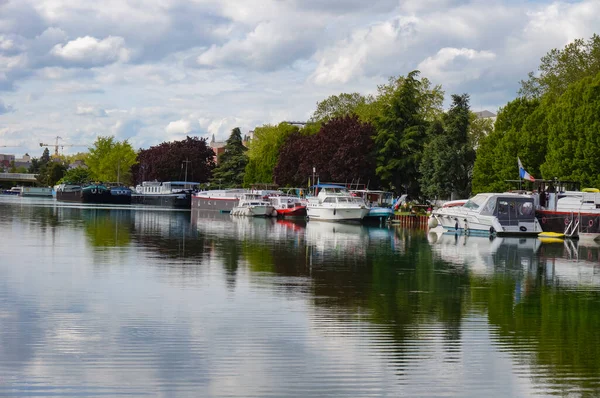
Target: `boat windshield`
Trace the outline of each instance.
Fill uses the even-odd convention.
[[[467,201],[463,206],[464,207],[472,210],[476,210],[485,203],[485,202],[488,198],[488,196],[479,194],[480,195],[476,195]]]

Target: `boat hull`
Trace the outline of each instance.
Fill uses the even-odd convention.
[[[231,210],[230,214],[236,216],[261,217],[271,217],[274,213],[274,206],[265,206],[259,205],[257,206],[239,206],[235,207]]]
[[[67,192],[59,191],[56,192],[56,200],[61,201],[96,204],[114,204],[129,205],[132,201],[132,195],[113,195],[108,191],[104,191],[97,193],[93,193],[88,190],[84,190],[82,191],[71,191]]]
[[[199,210],[208,210],[224,212],[230,212],[239,202],[239,198],[221,198],[199,197],[193,196],[191,200],[191,208]]]
[[[519,221],[511,225],[502,225],[496,217],[491,217],[467,215],[446,215],[434,213],[430,218],[429,226],[433,229],[440,228],[448,232],[453,232],[459,234],[489,236],[489,235],[508,236],[535,236],[543,231],[536,219]],[[431,224],[431,219],[436,220],[435,225]]]
[[[366,216],[370,209],[357,207],[349,208],[325,207],[307,207],[307,215],[309,220],[330,221],[361,221]]]
[[[191,209],[191,193],[178,193],[176,194],[133,194],[131,197],[131,204],[162,207],[180,209]]]
[[[307,215],[307,210],[305,206],[300,206],[300,207],[281,209],[275,209],[277,212],[277,216],[280,217],[306,217]]]
[[[600,234],[600,212],[596,213],[584,213],[541,210],[536,212],[536,217],[541,226],[542,230],[546,232],[564,233],[566,228],[574,218],[579,221],[579,227],[577,232],[580,234]]]
[[[380,223],[389,219],[393,218],[393,209],[389,208],[377,207],[372,207],[362,221],[365,223]]]

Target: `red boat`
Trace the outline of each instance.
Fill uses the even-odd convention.
[[[271,203],[274,207],[277,212],[277,217],[306,217],[307,213],[306,208],[306,204],[302,202],[301,198],[289,196],[272,196],[268,198]]]

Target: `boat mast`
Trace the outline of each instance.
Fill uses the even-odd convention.
[[[186,160],[181,163],[185,163],[185,175],[184,179],[185,183],[184,186],[188,185],[187,184],[187,177],[188,165],[191,161],[187,160],[189,159],[187,157]],[[183,164],[182,165],[183,167]]]

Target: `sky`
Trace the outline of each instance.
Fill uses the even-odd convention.
[[[35,0],[0,0],[0,147],[0,153],[41,155],[40,143],[53,144],[60,135],[62,144],[82,145],[62,148],[65,154],[83,151],[99,136],[114,136],[119,140],[127,139],[136,148],[147,148],[162,142],[183,139],[188,135],[225,140],[233,127],[240,127],[243,134],[262,124],[308,120],[319,100],[344,92],[371,94],[391,76],[405,75],[416,68],[433,83],[442,85],[448,99],[451,94],[469,93],[473,111],[488,109],[494,112],[517,95],[520,80],[538,67],[540,58],[552,48],[561,48],[576,38],[588,38],[600,31],[600,1],[395,0]]]

